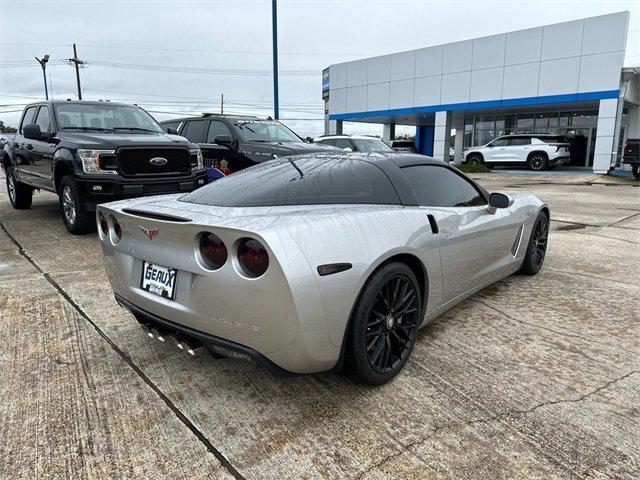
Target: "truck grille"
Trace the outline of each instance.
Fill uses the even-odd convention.
[[[189,151],[185,148],[175,149],[141,149],[123,148],[118,151],[120,173],[125,176],[155,175],[186,174],[190,172],[191,158]],[[165,159],[166,162],[159,160],[155,162],[150,161],[153,159]]]

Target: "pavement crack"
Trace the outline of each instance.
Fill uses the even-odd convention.
[[[518,323],[540,329],[558,335],[571,338],[576,338],[584,341],[588,343],[592,343],[604,346],[608,345],[597,340],[581,336],[581,335],[567,332],[543,326],[539,324],[528,322],[514,317],[499,308],[492,305],[480,299],[471,297],[466,300],[473,302],[478,303],[501,314],[510,320]],[[620,346],[617,346],[622,350],[632,353],[636,353],[636,352]],[[568,273],[557,270],[560,273]],[[557,271],[555,270],[547,269],[551,271]]]
[[[526,409],[517,409],[485,417],[466,420],[445,424],[440,426],[436,425],[429,434],[419,439],[406,444],[398,451],[390,454],[374,464],[368,467],[355,478],[359,479],[362,478],[371,471],[382,466],[389,461],[400,456],[411,449],[428,441],[444,430],[458,429],[477,424],[484,424],[529,414],[541,408],[556,405],[570,403],[579,403],[597,394],[635,374],[640,374],[640,370],[633,370],[625,374],[612,380],[608,381],[602,385],[575,398],[544,401]],[[574,476],[579,477],[576,473],[569,470]]]
[[[610,227],[625,221],[631,219],[640,215],[640,212],[633,214],[617,221],[612,223],[608,225]]]
[[[18,249],[18,253],[33,265],[55,289],[83,319],[87,321],[108,344],[137,375],[146,385],[152,389],[174,414],[194,435],[205,447],[209,452],[213,454],[224,468],[235,478],[239,480],[246,480],[230,462],[210,441],[181,411],[176,405],[134,362],[132,358],[126,353],[104,332],[55,280],[46,272],[42,269],[16,239],[7,229],[1,220],[0,227],[10,240],[15,244]]]

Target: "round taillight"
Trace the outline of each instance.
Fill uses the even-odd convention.
[[[227,248],[221,239],[213,233],[203,233],[200,238],[199,247],[202,258],[208,267],[215,270],[221,268],[226,262],[228,255]]]
[[[267,251],[261,243],[254,239],[245,238],[241,240],[238,246],[238,260],[241,267],[247,276],[255,278],[264,274],[269,265],[269,259]]]
[[[108,223],[106,218],[102,212],[99,212],[98,216],[99,222],[99,226],[102,234],[106,236],[107,234],[108,236]]]
[[[122,236],[122,230],[121,226],[118,221],[114,218],[113,219],[113,230],[115,235],[118,240],[120,240]]]

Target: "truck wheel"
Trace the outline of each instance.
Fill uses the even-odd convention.
[[[94,231],[96,226],[94,216],[89,213],[86,209],[84,200],[80,193],[78,185],[73,176],[64,176],[58,188],[60,209],[62,213],[64,224],[69,232],[75,235],[87,233]]]
[[[33,190],[31,187],[20,182],[16,179],[14,169],[10,166],[7,170],[6,180],[7,190],[11,205],[16,209],[29,209],[32,204]]]
[[[632,171],[633,175],[636,180],[640,180],[640,164],[633,164],[632,167]]]

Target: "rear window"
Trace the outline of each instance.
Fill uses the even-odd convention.
[[[336,204],[384,204],[399,205],[400,201],[394,187],[381,169],[369,162],[357,159],[339,158],[323,158],[316,155],[312,157],[290,157],[269,161],[227,176],[180,198],[181,201],[214,206],[241,207],[301,205]]]
[[[546,136],[544,137],[535,137],[539,140],[545,143],[553,144],[554,143],[569,143],[567,138],[563,136]]]

